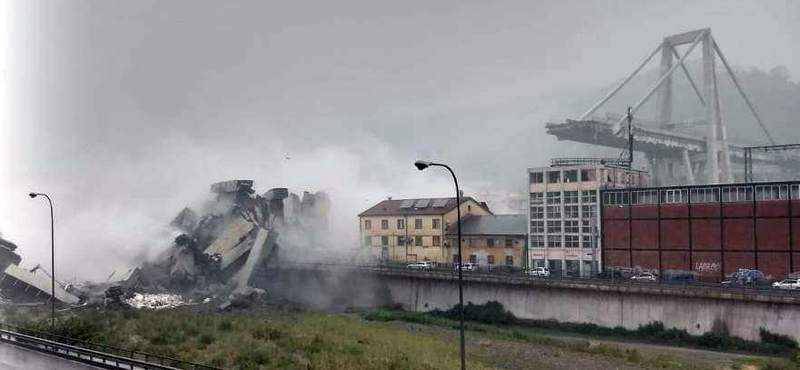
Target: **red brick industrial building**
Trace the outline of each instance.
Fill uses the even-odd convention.
[[[782,279],[792,272],[800,271],[800,182],[783,182],[779,183],[758,183],[601,190],[601,230],[602,262],[604,267],[640,267],[665,272],[671,270],[696,271],[702,280],[718,280],[740,268],[758,269],[774,279]]]

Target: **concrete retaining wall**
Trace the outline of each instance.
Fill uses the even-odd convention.
[[[654,321],[660,321],[668,328],[683,329],[694,335],[725,329],[732,335],[759,341],[759,328],[763,327],[771,332],[785,334],[800,340],[800,304],[797,297],[778,297],[741,294],[734,291],[720,293],[689,289],[673,291],[656,285],[638,285],[620,286],[578,283],[504,283],[471,276],[465,283],[464,301],[479,304],[494,300],[500,302],[517,317],[528,319],[552,319],[562,322],[587,322],[606,327],[621,326],[630,330]],[[287,299],[323,309],[367,308],[400,303],[405,309],[422,312],[437,309],[446,310],[458,303],[458,282],[453,275],[430,276],[418,275],[413,272],[395,272],[336,269],[300,269],[285,268],[272,270],[261,281],[260,286],[279,299]]]
[[[702,297],[682,297],[624,292],[580,290],[475,282],[465,282],[464,301],[479,304],[494,300],[499,301],[517,317],[528,319],[552,319],[562,322],[587,322],[607,327],[621,326],[630,330],[654,321],[661,321],[668,328],[678,328],[697,335],[727,327],[729,333],[746,339],[759,340],[759,328],[763,327],[774,333],[786,334],[800,339],[800,306],[795,304],[736,301]],[[383,276],[393,300],[409,310],[418,311],[427,311],[435,309],[448,309],[458,303],[458,281],[403,277]]]

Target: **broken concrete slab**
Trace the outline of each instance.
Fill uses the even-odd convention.
[[[4,297],[12,300],[15,302],[40,302],[48,301],[50,297],[51,287],[51,280],[44,275],[36,274],[18,266],[13,264],[6,267],[0,279],[0,291]],[[68,292],[60,285],[56,283],[55,290],[55,298],[60,302],[70,305],[74,305],[79,303],[79,298]]]
[[[204,252],[209,255],[217,254],[221,255],[237,246],[245,240],[248,233],[255,229],[256,226],[239,215],[231,220],[218,237],[206,248]]]
[[[196,212],[186,206],[173,220],[169,225],[185,233],[190,233],[197,228],[198,224],[200,220]]]
[[[119,285],[128,289],[137,289],[146,283],[142,270],[138,267],[123,267],[113,270],[112,272],[106,280],[107,283]]]

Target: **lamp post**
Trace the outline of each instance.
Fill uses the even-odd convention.
[[[460,309],[459,319],[460,323],[460,346],[461,368],[462,370],[466,370],[465,353],[464,315],[463,290],[463,258],[461,244],[461,228],[460,223],[461,219],[460,212],[460,193],[456,176],[451,168],[445,164],[435,163],[434,162],[418,160],[414,164],[417,169],[421,171],[432,166],[437,166],[446,168],[452,176],[455,184],[456,192],[457,226],[458,260],[459,303]]]
[[[32,192],[28,194],[31,198],[35,198],[40,195],[46,197],[50,206],[51,222],[51,333],[55,333],[55,277],[54,254],[54,224],[53,207],[52,202],[50,198],[47,194],[41,193],[36,193]]]

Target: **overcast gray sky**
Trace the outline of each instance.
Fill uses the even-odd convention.
[[[46,261],[49,248],[46,202],[25,197],[32,190],[50,193],[56,203],[58,267],[63,276],[99,277],[143,250],[162,244],[158,229],[183,207],[201,200],[212,181],[251,177],[261,191],[277,186],[330,192],[334,203],[336,240],[355,243],[355,213],[384,197],[448,196],[452,188],[445,172],[417,172],[411,164],[416,158],[431,158],[453,164],[468,192],[491,188],[522,193],[526,167],[546,164],[550,155],[566,155],[586,149],[573,144],[558,144],[543,132],[546,119],[581,114],[565,108],[575,96],[610,86],[632,70],[666,35],[709,26],[730,62],[744,68],[786,66],[795,80],[800,74],[800,2],[794,1],[414,1],[88,1],[3,1],[0,161],[0,232],[17,243],[27,265]]]

